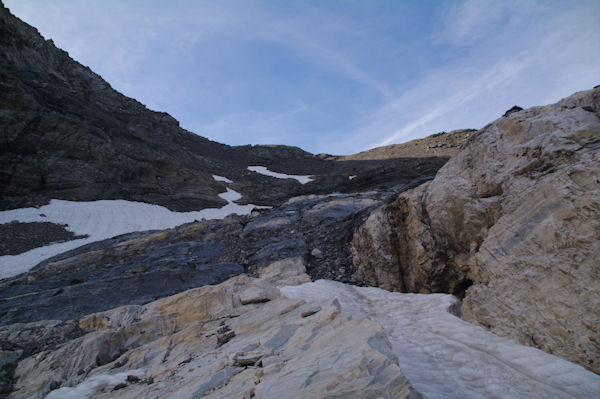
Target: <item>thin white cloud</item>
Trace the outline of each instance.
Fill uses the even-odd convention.
[[[18,15],[39,27],[42,34],[53,37],[58,46],[69,50],[72,57],[92,67],[116,89],[138,99],[153,108],[165,103],[168,97],[174,94],[166,78],[160,77],[153,81],[154,87],[137,87],[130,76],[154,70],[148,64],[159,64],[170,59],[185,63],[185,57],[199,46],[210,52],[206,58],[213,57],[224,51],[219,42],[227,43],[231,41],[275,43],[292,52],[301,60],[319,69],[330,71],[370,88],[384,97],[391,98],[393,93],[390,87],[363,68],[352,56],[338,49],[340,39],[366,33],[354,21],[345,19],[323,9],[306,4],[296,4],[292,14],[282,11],[268,3],[215,3],[211,2],[162,4],[154,3],[145,8],[142,3],[103,2],[99,1],[74,2],[57,0],[50,7],[33,0],[7,0],[8,4]],[[199,72],[210,67],[199,63]],[[369,41],[374,43],[378,38],[372,37]]]
[[[333,71],[374,89],[384,96],[388,97],[392,96],[392,90],[384,83],[362,68],[356,60],[338,49],[340,42],[339,38],[356,35],[360,29],[356,23],[339,17],[322,9],[316,10],[308,5],[296,7],[298,12],[291,15],[287,13],[282,13],[271,8],[254,8],[244,11],[245,18],[236,22],[235,29],[243,31],[244,37],[249,40],[257,40],[277,43],[295,52],[300,59],[318,68]],[[375,43],[378,38],[372,37],[370,42]]]
[[[462,44],[462,45],[471,44],[493,33],[502,26],[503,19],[508,15],[507,2],[503,1],[479,0],[465,0],[463,1],[455,1],[440,10],[438,29],[433,36],[434,41],[438,43],[449,43],[457,45]]]
[[[290,139],[290,136],[297,136],[300,140],[303,135],[297,119],[308,109],[304,104],[299,104],[298,106],[286,112],[270,113],[272,112],[260,112],[252,111],[233,113],[221,116],[217,119],[203,124],[196,124],[191,126],[192,130],[204,136],[220,138],[218,140],[234,145],[257,144],[277,144],[286,143],[293,144]]]
[[[430,106],[424,107],[425,111],[417,119],[413,120],[376,145],[380,146],[409,140],[416,134],[420,134],[430,122],[443,117],[468,103],[478,99],[484,94],[488,94],[502,86],[509,84],[511,80],[517,78],[517,74],[529,65],[528,57],[519,57],[518,59],[503,63],[485,71],[481,71],[474,79],[469,77],[464,81],[456,81],[451,84],[456,89],[437,100],[433,100]],[[386,108],[384,113],[401,111],[399,105],[413,100],[414,96],[409,95],[398,101],[392,109]],[[439,91],[439,87],[444,84],[438,77],[433,84],[428,82],[424,84],[429,86],[426,91],[430,92],[433,98],[435,95],[435,91]],[[419,90],[425,90],[425,86],[419,86]]]
[[[360,126],[349,135],[350,139],[338,145],[337,152],[348,153],[378,146],[407,141],[440,131],[461,128],[478,128],[498,117],[512,105],[529,106],[553,102],[578,90],[589,89],[600,81],[600,27],[598,23],[599,7],[573,7],[569,4],[555,8],[529,3],[528,7],[505,7],[500,11],[492,6],[489,11],[492,16],[482,14],[481,2],[466,1],[455,5],[456,9],[443,14],[441,32],[446,32],[447,40],[462,45],[467,38],[479,37],[478,41],[472,45],[473,51],[454,65],[444,65],[430,71],[409,90],[365,117]],[[503,15],[502,34],[490,35],[481,32],[480,21],[499,21],[497,15]],[[449,16],[467,15],[462,24]],[[439,39],[439,33],[435,32],[434,39]]]
[[[440,3],[429,39],[409,43],[393,29],[389,31],[373,29],[373,23],[356,14],[336,13],[336,7],[294,3],[291,9],[268,2],[140,2],[54,0],[52,4],[39,0],[5,0],[5,4],[68,50],[72,56],[101,74],[116,89],[136,98],[151,108],[171,112],[188,129],[217,140],[233,144],[248,143],[294,143],[316,152],[350,153],[374,146],[413,139],[442,130],[479,127],[500,115],[513,104],[528,106],[555,101],[573,92],[600,83],[600,8],[599,3],[578,1],[515,1],[469,0]],[[368,93],[369,99],[357,97],[345,103],[343,110],[319,108],[300,94],[281,92],[279,87],[268,88],[272,93],[276,107],[254,103],[248,93],[257,86],[242,86],[247,92],[240,93],[240,81],[219,72],[224,65],[246,62],[238,53],[239,48],[249,49],[256,44],[272,44],[297,58],[301,68],[311,65],[320,77],[354,82],[358,89],[349,93]],[[233,99],[243,94],[251,100],[245,105],[237,103],[229,109],[205,108],[220,93]],[[338,89],[323,80],[321,85],[332,94]],[[188,120],[180,109],[195,101],[198,105],[187,110]],[[401,15],[389,16],[373,13],[388,23]],[[430,54],[437,51],[445,54],[437,64]],[[179,65],[188,65],[195,70],[179,70]],[[329,104],[347,100],[331,97]],[[191,85],[202,94],[189,93]],[[413,69],[402,69],[405,60]],[[380,68],[388,60],[392,68]],[[368,54],[387,54],[369,59]],[[354,127],[335,128],[335,124]]]
[[[290,31],[287,36],[293,39],[299,46],[302,50],[301,52],[306,60],[319,67],[341,72],[348,77],[364,84],[376,90],[382,95],[389,98],[393,96],[393,92],[389,87],[372,76],[347,57],[330,47],[326,47],[319,43],[319,41],[308,37],[300,33],[302,31]],[[285,43],[291,43],[287,39]]]

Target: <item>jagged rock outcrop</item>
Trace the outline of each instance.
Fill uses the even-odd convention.
[[[464,296],[462,314],[464,319],[481,325],[500,335],[507,336],[580,364],[596,372],[600,372],[600,338],[597,322],[600,318],[600,268],[597,258],[600,246],[600,87],[571,96],[552,105],[515,112],[501,118],[472,135],[464,148],[441,169],[434,180],[403,194],[393,203],[379,209],[359,228],[353,239],[354,262],[362,276],[371,284],[404,292],[446,292]]]
[[[49,398],[72,397],[150,398],[161,397],[194,398],[204,397],[275,398],[289,397],[350,398],[380,397],[385,398],[414,398],[420,396],[401,373],[389,342],[381,326],[366,318],[353,318],[342,312],[337,300],[312,303],[281,297],[277,285],[296,284],[309,281],[301,258],[288,258],[262,269],[260,278],[251,278],[245,275],[235,277],[219,285],[194,289],[141,306],[127,306],[87,316],[76,323],[79,335],[58,346],[46,347],[44,351],[23,354],[30,337],[19,334],[31,325],[14,325],[0,328],[0,338],[11,343],[13,356],[20,359],[14,370],[13,391],[8,398],[31,398],[45,395]]]
[[[211,178],[207,167],[209,161],[202,156],[207,153],[222,154],[224,146],[194,135],[179,128],[177,121],[167,114],[148,110],[141,104],[116,92],[99,76],[86,67],[72,60],[67,53],[55,47],[51,40],[44,40],[35,29],[12,16],[4,5],[0,5],[0,121],[1,128],[0,176],[1,204],[3,209],[45,203],[50,198],[85,200],[123,198],[152,201],[176,209],[199,208],[224,205],[215,194],[225,190]],[[178,162],[164,152],[178,147]]]

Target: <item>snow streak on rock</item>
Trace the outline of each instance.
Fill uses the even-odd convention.
[[[274,172],[269,170],[263,166],[248,166],[248,170],[261,174],[272,177],[283,179],[295,179],[302,184],[308,183],[314,180],[310,175],[291,175],[280,173]]]
[[[495,335],[480,327],[467,323],[448,312],[457,309],[460,303],[454,296],[443,294],[407,294],[393,293],[377,288],[353,286],[326,280],[319,280],[313,283],[282,287],[282,295],[307,301],[322,301],[337,298],[344,311],[358,317],[368,317],[384,327],[399,362],[400,368],[416,389],[428,398],[476,398],[487,397],[520,398],[550,397],[555,398],[600,398],[600,376],[586,370],[580,366],[541,351]]]
[[[63,225],[75,234],[88,235],[89,237],[37,248],[18,255],[8,255],[0,257],[0,278],[10,277],[28,271],[40,262],[53,256],[89,243],[136,231],[140,231],[165,229],[202,219],[220,219],[232,214],[248,214],[255,208],[270,208],[251,204],[241,205],[233,203],[243,196],[229,187],[226,192],[218,195],[229,203],[221,208],[208,208],[200,211],[184,212],[174,212],[162,206],[123,200],[105,200],[86,202],[80,202],[60,200],[51,200],[50,204],[37,208],[23,208],[0,212],[0,223],[8,223],[12,221],[27,222],[50,222]]]
[[[129,376],[134,376],[139,378],[143,376],[143,370],[129,370],[131,371],[112,374],[108,374],[96,375],[87,379],[75,387],[63,387],[53,391],[48,394],[47,399],[76,399],[89,398],[101,391],[107,388],[115,386],[121,383],[126,383]]]
[[[216,175],[214,175],[212,176],[215,181],[218,181],[228,183],[234,183],[231,180],[225,177]]]

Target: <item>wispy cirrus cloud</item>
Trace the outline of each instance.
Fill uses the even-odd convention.
[[[441,22],[432,37],[435,43],[449,43],[455,45],[466,45],[471,44],[497,33],[502,27],[510,16],[510,5],[508,2],[479,0],[464,0],[451,3],[440,7],[438,14],[438,19]]]
[[[524,3],[490,2],[469,0],[455,3],[439,12],[439,27],[432,35],[432,42],[459,47],[469,46],[469,51],[463,53],[463,58],[427,71],[412,88],[382,106],[363,119],[359,127],[352,132],[350,142],[356,145],[342,145],[338,152],[346,153],[356,151],[362,148],[379,146],[402,142],[444,130],[463,128],[478,128],[500,116],[506,109],[515,104],[527,107],[556,101],[576,90],[586,90],[600,81],[600,10],[592,2],[588,5],[561,3],[561,7],[551,7],[547,4],[534,2]]]
[[[427,2],[320,2],[218,1],[88,0],[82,3],[69,0],[4,0],[6,5],[81,62],[93,68],[115,88],[153,108],[173,114],[186,129],[228,144],[255,143],[280,143],[300,146],[312,152],[347,153],[421,137],[442,130],[483,126],[514,104],[528,106],[552,102],[577,90],[589,88],[600,81],[600,3],[585,0],[513,1],[476,0]]]
[[[309,111],[308,107],[299,100],[297,106],[284,112],[264,112],[250,111],[227,114],[220,117],[207,123],[192,125],[192,130],[208,137],[221,137],[229,143],[233,145],[260,144],[279,144],[289,142],[288,135],[305,134],[300,120],[305,113]]]

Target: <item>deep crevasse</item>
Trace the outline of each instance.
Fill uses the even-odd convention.
[[[403,373],[418,391],[428,398],[596,398],[600,397],[600,377],[578,365],[491,333],[480,327],[468,323],[449,313],[448,309],[456,306],[460,303],[454,296],[443,294],[405,294],[389,292],[378,288],[353,286],[333,281],[320,280],[296,286],[280,287],[283,296],[311,301],[322,301],[337,298],[343,310],[355,317],[367,317],[381,324],[387,333]]]

